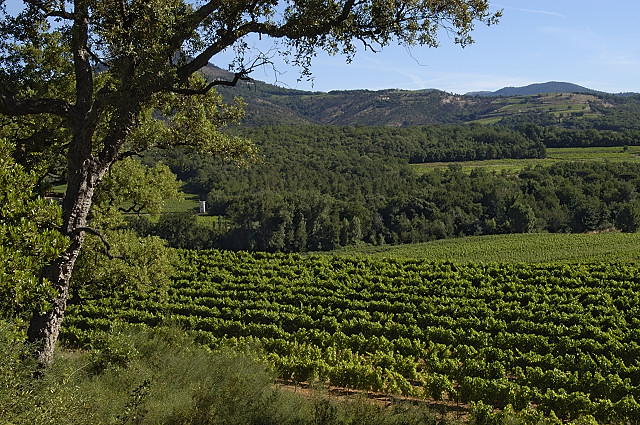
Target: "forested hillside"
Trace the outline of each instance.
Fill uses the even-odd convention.
[[[624,163],[562,163],[547,167],[528,168],[517,174],[476,171],[465,173],[459,165],[418,175],[409,162],[438,161],[492,158],[539,158],[545,155],[545,145],[527,136],[526,132],[511,131],[503,127],[463,127],[433,126],[404,129],[365,127],[281,126],[243,129],[240,133],[256,142],[260,155],[258,161],[244,169],[204,156],[187,156],[184,151],[158,152],[145,158],[151,163],[162,159],[186,184],[185,188],[207,200],[211,214],[221,217],[216,228],[197,227],[188,215],[169,215],[152,225],[140,217],[134,221],[139,231],[167,237],[174,246],[279,251],[327,250],[363,242],[375,244],[417,242],[468,235],[540,231],[551,232],[581,232],[615,228],[634,232],[640,223],[640,165]],[[188,228],[194,233],[191,239],[172,240],[172,235],[184,234],[177,229]]]
[[[222,96],[239,95],[245,99],[248,119],[231,133],[254,140],[259,152],[258,161],[243,169],[203,156],[188,156],[186,151],[153,152],[144,159],[148,164],[165,161],[185,184],[185,190],[207,201],[210,214],[220,217],[213,228],[196,225],[194,217],[168,214],[155,224],[138,217],[132,222],[139,232],[167,237],[174,246],[279,251],[327,250],[364,242],[373,244],[417,242],[468,235],[539,231],[548,232],[579,232],[610,229],[634,231],[640,222],[640,206],[635,198],[640,189],[637,166],[622,164],[558,164],[552,167],[530,168],[518,174],[482,172],[463,173],[458,166],[418,176],[409,164],[513,158],[545,158],[546,148],[624,146],[640,145],[640,96],[618,96],[601,93],[556,93],[506,97],[458,96],[434,90],[412,92],[396,90],[374,91],[361,90],[323,93],[291,90],[251,80],[228,91],[221,86]],[[225,71],[211,66],[204,70],[209,80],[226,76]],[[190,235],[173,241],[172,235]]]
[[[333,125],[418,126],[432,124],[462,124],[475,121],[495,123],[504,120],[505,124],[528,122],[536,122],[546,125],[560,125],[568,128],[625,129],[640,129],[640,94],[615,95],[598,92],[570,84],[549,83],[496,92],[494,96],[459,95],[436,90],[422,90],[414,91],[390,89],[377,91],[361,90],[322,92],[310,92],[285,88],[254,80],[240,83],[235,88],[219,87],[220,91],[228,102],[238,95],[245,100],[247,113],[243,124],[248,126],[305,123]],[[225,71],[211,65],[203,69],[205,76],[211,80],[231,76]]]

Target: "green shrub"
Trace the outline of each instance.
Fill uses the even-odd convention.
[[[60,350],[55,362],[38,380],[31,377],[36,363],[27,355],[29,347],[15,339],[17,334],[10,325],[0,325],[0,424],[67,424],[236,425],[317,425],[324,424],[393,425],[434,424],[442,422],[427,408],[401,404],[387,410],[359,396],[345,402],[319,394],[310,398],[275,386],[271,367],[258,359],[259,355],[254,351],[241,352],[227,348],[214,350],[198,345],[181,330],[174,328],[159,328],[152,330],[143,326],[121,329],[115,326],[108,335],[97,341],[93,352],[85,352]]]

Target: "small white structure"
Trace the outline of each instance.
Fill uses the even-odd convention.
[[[206,212],[206,201],[202,200],[200,200],[199,203],[199,211],[201,214],[205,214]]]

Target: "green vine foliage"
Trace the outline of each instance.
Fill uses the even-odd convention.
[[[640,414],[638,399],[640,383],[639,307],[640,271],[634,264],[539,265],[480,263],[461,264],[428,261],[337,257],[303,257],[293,254],[210,251],[184,251],[180,268],[167,292],[168,300],[162,304],[143,291],[96,299],[71,307],[64,332],[66,342],[79,346],[90,346],[95,337],[111,329],[114,320],[153,327],[166,323],[182,326],[204,345],[233,347],[260,346],[281,377],[296,382],[318,382],[355,389],[396,394],[467,405],[475,403],[474,414],[489,421],[493,412],[516,412],[518,416],[576,421],[591,417],[600,422],[633,423]]]

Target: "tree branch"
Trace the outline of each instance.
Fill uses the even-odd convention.
[[[67,119],[72,106],[68,103],[58,99],[44,98],[18,99],[10,93],[4,92],[0,92],[0,113],[9,116],[17,116],[48,113],[56,115]]]
[[[191,75],[208,64],[209,60],[214,56],[226,48],[230,46],[240,38],[235,36],[230,32],[225,32],[224,36],[220,37],[217,42],[211,45],[190,61],[177,69],[177,74],[179,82],[186,82]]]
[[[86,3],[80,7],[76,4],[77,9],[74,14],[74,20],[71,33],[71,47],[73,55],[74,72],[76,80],[75,90],[76,94],[75,105],[79,118],[84,120],[93,105],[93,91],[94,87],[93,74],[93,70],[90,63],[89,40],[89,7]]]
[[[106,250],[106,254],[109,259],[120,259],[126,261],[128,260],[125,257],[111,254],[111,246],[105,236],[99,231],[93,228],[89,227],[77,227],[68,237],[72,237],[82,232],[90,233],[100,238],[104,245]]]
[[[119,211],[126,214],[130,213],[139,214],[143,211],[146,206],[146,205],[142,204],[144,205],[138,206],[135,202],[132,206],[128,208],[118,207],[118,211]]]
[[[71,20],[73,19],[73,13],[67,12],[64,8],[64,2],[62,2],[62,10],[56,10],[50,9],[48,5],[46,5],[43,1],[37,0],[24,0],[24,2],[31,5],[36,7],[46,14],[44,16],[51,17],[56,17]]]
[[[140,152],[144,150],[138,151],[129,150],[124,152],[120,153],[117,159],[119,161],[130,157],[134,157],[143,158],[143,156]]]
[[[206,94],[209,90],[215,86],[235,86],[240,80],[245,81],[251,81],[252,79],[247,76],[250,71],[243,70],[235,73],[232,81],[224,80],[215,80],[211,82],[203,88],[198,90],[194,89],[184,88],[172,88],[171,91],[178,94],[187,95],[202,95]]]
[[[211,58],[243,37],[251,33],[264,34],[274,38],[288,38],[293,40],[313,37],[327,33],[331,28],[339,25],[348,19],[358,0],[347,0],[344,4],[341,11],[335,17],[322,22],[318,25],[301,25],[297,19],[293,19],[281,25],[264,22],[250,21],[236,27],[218,30],[218,39],[189,62],[178,68],[177,73],[179,81],[186,82],[189,76],[198,70],[207,65]],[[219,1],[210,1],[191,15],[191,25],[194,29],[221,5]],[[246,8],[245,12],[251,13],[256,6],[257,2]]]

